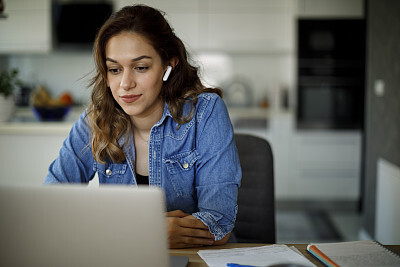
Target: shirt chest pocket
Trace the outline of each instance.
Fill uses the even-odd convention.
[[[119,184],[123,183],[123,178],[126,172],[128,165],[126,164],[116,164],[110,163],[102,164],[95,162],[92,169],[98,173],[99,181],[100,183]]]
[[[170,156],[163,159],[164,164],[166,165],[168,177],[174,189],[178,196],[191,196],[194,194],[195,182],[195,164],[199,156],[198,152],[195,150],[190,151]]]

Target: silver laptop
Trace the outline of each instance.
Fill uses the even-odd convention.
[[[160,189],[145,187],[140,188],[110,186],[98,188],[90,188],[74,185],[57,186],[19,187],[0,186],[0,266],[158,266],[170,266],[170,259],[167,248],[164,195]]]

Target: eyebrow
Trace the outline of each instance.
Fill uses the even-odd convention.
[[[136,58],[132,59],[132,62],[141,61],[139,60],[146,59],[151,59],[151,57],[150,56],[142,55],[144,56],[140,56]],[[109,61],[114,63],[118,63],[117,61],[110,58],[106,58],[106,61]]]

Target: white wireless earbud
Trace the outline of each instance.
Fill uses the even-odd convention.
[[[168,66],[166,71],[163,77],[163,81],[167,81],[168,78],[172,70],[172,67],[170,66]]]

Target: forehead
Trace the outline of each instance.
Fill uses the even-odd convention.
[[[122,58],[136,58],[145,55],[155,59],[160,59],[158,54],[148,40],[143,36],[135,33],[129,32],[124,31],[110,38],[106,44],[105,54],[106,52],[106,58],[111,58],[115,59]]]

